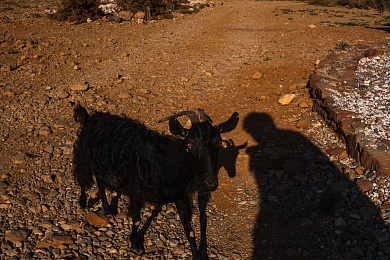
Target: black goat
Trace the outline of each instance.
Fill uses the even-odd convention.
[[[151,221],[161,209],[162,205],[173,202],[175,203],[184,228],[185,234],[189,241],[194,259],[200,259],[200,254],[197,248],[194,233],[191,226],[192,206],[192,195],[202,189],[213,191],[218,187],[217,166],[217,154],[222,140],[220,134],[234,130],[238,123],[239,118],[235,111],[226,122],[213,126],[211,120],[202,109],[198,110],[202,122],[194,111],[184,111],[164,119],[159,122],[169,120],[170,131],[174,136],[163,135],[148,129],[142,124],[135,120],[107,113],[95,112],[90,116],[82,106],[78,105],[74,112],[74,119],[82,124],[74,149],[74,175],[81,188],[80,205],[86,207],[86,190],[93,185],[93,176],[95,176],[104,211],[108,214],[113,213],[106,197],[105,188],[130,197],[130,213],[133,225],[130,239],[133,250],[141,254],[144,250],[144,235]],[[140,210],[146,202],[156,205],[156,209],[139,232],[138,230],[140,223]],[[176,118],[185,115],[190,118],[192,125],[190,129],[184,128]],[[203,229],[200,248],[207,247],[205,239],[206,233]],[[205,218],[204,209],[201,218]],[[206,259],[208,254],[203,252]]]

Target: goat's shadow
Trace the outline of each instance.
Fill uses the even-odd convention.
[[[341,169],[332,162],[304,136],[297,132],[278,129],[270,115],[263,113],[251,112],[244,120],[243,124],[245,131],[251,134],[257,144],[246,149],[250,159],[250,170],[255,176],[260,195],[258,215],[253,231],[253,259],[387,259],[389,252],[388,241],[379,241],[384,229],[388,228],[380,216],[376,207],[361,191],[355,182],[348,180]]]
[[[239,154],[239,152],[247,147],[247,142],[237,146],[232,139],[228,139],[223,141],[223,148],[219,150],[218,161],[218,169],[224,168],[226,171],[229,177],[234,178],[236,175],[236,166],[237,158]]]
[[[228,139],[223,141],[223,146],[220,150],[218,156],[218,172],[221,168],[225,169],[229,177],[234,178],[236,175],[236,163],[240,150],[247,148],[247,143],[237,146],[232,139]],[[200,221],[200,225],[201,233],[199,250],[201,254],[203,259],[208,259],[207,252],[207,238],[206,240],[207,220],[206,209],[211,196],[211,192],[204,189],[201,189],[198,193],[198,201]]]

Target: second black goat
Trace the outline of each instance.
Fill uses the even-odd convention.
[[[189,241],[194,259],[200,259],[201,255],[197,248],[194,232],[191,226],[192,208],[192,195],[202,189],[209,191],[214,191],[218,187],[217,164],[217,154],[222,140],[220,134],[234,130],[238,123],[238,115],[235,111],[226,122],[213,126],[212,121],[202,109],[198,109],[199,115],[193,111],[183,111],[162,120],[169,121],[170,130],[173,136],[163,135],[147,128],[136,120],[107,113],[95,112],[89,115],[85,108],[79,105],[74,110],[74,119],[82,125],[74,149],[74,175],[81,188],[80,205],[85,208],[87,204],[86,190],[94,184],[93,176],[95,176],[104,211],[108,214],[113,213],[106,197],[105,188],[130,197],[130,208],[129,213],[132,218],[131,247],[138,253],[142,253],[144,249],[144,235],[153,217],[157,215],[163,204],[174,202],[183,225],[186,237]],[[141,221],[140,211],[146,202],[156,205],[156,210],[139,231]],[[188,129],[183,127],[178,120],[179,116],[189,116],[192,126]],[[205,238],[205,230],[201,236]]]

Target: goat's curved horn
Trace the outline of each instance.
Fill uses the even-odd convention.
[[[171,119],[172,118],[176,118],[184,115],[188,116],[192,124],[197,123],[199,122],[199,118],[196,112],[192,111],[182,111],[180,112],[175,114],[162,119],[157,122],[160,123]]]
[[[207,121],[211,123],[213,123],[213,121],[211,119],[206,113],[203,108],[198,108],[199,115],[203,122],[207,122]]]

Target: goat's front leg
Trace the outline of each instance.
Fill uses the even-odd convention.
[[[179,215],[184,228],[185,234],[190,244],[193,256],[193,259],[200,259],[200,257],[197,248],[195,237],[195,233],[191,225],[192,209],[192,205],[191,200],[187,195],[185,198],[176,202],[175,202],[178,212]]]
[[[206,210],[210,197],[210,193],[209,191],[201,190],[198,194],[199,215],[200,225],[200,240],[199,251],[202,258],[203,259],[209,259],[207,253],[207,237],[206,233],[207,227],[207,219]]]

